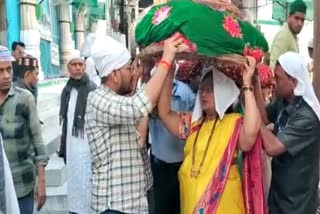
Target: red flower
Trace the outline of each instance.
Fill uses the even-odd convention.
[[[273,84],[273,75],[272,71],[270,67],[264,64],[259,64],[258,67],[259,74],[261,82],[261,87],[264,88],[268,86]]]
[[[264,56],[264,52],[260,49],[256,48],[252,48],[246,47],[245,48],[243,52],[243,55],[246,56],[251,56],[255,58],[258,64],[259,63],[262,61],[262,60]]]
[[[242,38],[243,35],[242,34],[241,29],[239,25],[238,21],[231,16],[230,15],[225,17],[223,24],[224,29],[233,37],[236,38]]]

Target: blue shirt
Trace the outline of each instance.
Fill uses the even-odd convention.
[[[169,133],[160,120],[156,115],[152,114],[149,121],[149,142],[151,145],[152,154],[158,159],[167,163],[177,163],[182,161],[184,156],[183,151],[185,141],[181,140]],[[175,80],[173,84],[172,101],[171,107],[173,111],[180,112],[189,112],[193,110],[195,104],[196,96],[188,85],[180,81]]]

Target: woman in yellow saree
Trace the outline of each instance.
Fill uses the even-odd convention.
[[[186,112],[184,113],[173,112],[170,108],[171,104],[170,98],[172,79],[169,78],[165,84],[158,103],[158,110],[160,118],[165,126],[170,132],[183,139],[187,139],[185,147],[185,158],[179,172],[181,213],[186,214],[261,214],[265,213],[265,206],[263,195],[262,178],[256,177],[257,183],[257,187],[250,186],[249,179],[241,179],[237,162],[237,154],[239,149],[245,152],[251,150],[255,145],[261,123],[260,116],[256,104],[251,81],[256,65],[254,58],[248,57],[248,64],[243,75],[244,86],[242,87],[242,91],[245,101],[245,113],[243,117],[239,114],[228,114],[227,110],[238,97],[240,92],[232,80],[228,78],[223,74],[212,68],[205,72],[202,78],[200,85],[195,108],[193,113]],[[250,170],[249,159],[244,167],[246,176]],[[254,193],[261,200],[257,203],[250,198]],[[260,152],[249,157],[258,157]],[[261,176],[261,169],[256,175]],[[255,166],[259,168],[259,163]]]

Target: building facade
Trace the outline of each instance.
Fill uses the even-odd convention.
[[[40,79],[45,79],[54,78],[67,75],[66,64],[68,56],[75,48],[79,49],[84,40],[86,34],[94,29],[90,26],[105,18],[105,2],[98,2],[98,0],[16,0],[0,0],[0,44],[4,45],[11,49],[12,42],[17,41],[25,42],[26,48],[26,53],[32,55],[40,60]]]

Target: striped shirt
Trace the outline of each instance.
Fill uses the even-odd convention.
[[[46,166],[48,159],[42,137],[38,114],[33,96],[29,91],[17,87],[12,84],[12,85],[5,100],[0,106],[0,131],[3,137],[4,147],[10,166],[15,187],[18,198],[25,196],[35,189],[36,178],[36,169],[33,157],[38,165]],[[35,157],[31,155],[32,148],[34,149]]]
[[[102,86],[89,94],[87,103],[86,120],[86,131],[88,135],[93,164],[92,175],[92,213],[100,213],[109,209],[132,214],[148,214],[147,191],[152,187],[152,175],[146,147],[139,144],[139,135],[136,130],[136,123],[143,117],[148,115],[152,109],[152,105],[142,90],[132,97],[124,97],[116,94],[108,88]]]

